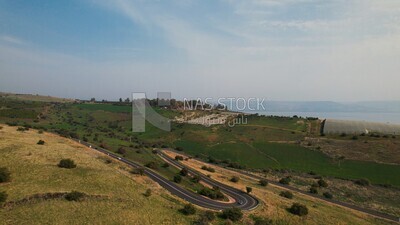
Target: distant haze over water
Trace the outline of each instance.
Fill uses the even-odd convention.
[[[379,122],[395,124],[400,124],[400,101],[386,101],[364,102],[341,103],[328,101],[306,101],[302,102],[288,101],[266,101],[263,105],[265,109],[251,110],[248,108],[240,112],[253,113],[257,113],[261,115],[288,116],[293,116],[295,115],[303,117],[317,117],[321,119],[332,119],[349,120],[364,121]],[[229,110],[238,111],[237,108],[243,108],[242,106],[236,107],[234,106]],[[250,108],[256,108],[255,105],[250,105]]]

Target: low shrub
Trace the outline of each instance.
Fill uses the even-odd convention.
[[[228,219],[234,222],[239,221],[241,218],[242,220],[243,215],[242,211],[238,208],[234,207],[232,208],[224,209],[222,212],[221,217],[227,219]]]
[[[256,218],[255,217],[254,222],[255,220],[254,225],[272,225],[273,223],[274,222],[270,219],[260,218]]]
[[[123,147],[119,147],[121,148],[118,148],[117,153],[123,155],[127,154],[126,153],[126,151]]]
[[[319,179],[318,181],[318,185],[321,187],[325,187],[324,188],[328,187],[328,183],[324,180],[323,179]]]
[[[267,186],[268,185],[268,181],[265,179],[261,179],[259,182],[260,185],[263,186]]]
[[[181,169],[180,174],[182,176],[187,176],[189,171],[188,170],[188,169],[184,167],[184,168]]]
[[[248,194],[252,192],[252,187],[248,187],[247,185],[246,190],[246,191]]]
[[[170,165],[166,162],[161,166],[164,168],[168,168]]]
[[[201,169],[211,172],[215,172],[215,169],[211,167],[203,166],[202,165]]]
[[[173,179],[174,179],[174,182],[179,183],[182,181],[182,177],[178,174],[176,175],[175,175]]]
[[[308,208],[306,206],[299,203],[293,203],[291,207],[287,210],[291,213],[295,215],[302,216],[304,216],[308,214]]]
[[[230,180],[230,181],[235,183],[239,182],[240,178],[236,176],[233,176]]]
[[[86,196],[86,194],[81,192],[75,191],[73,191],[65,195],[65,199],[69,201],[78,201],[82,199],[82,198]]]
[[[75,168],[76,166],[76,165],[73,160],[69,159],[64,159],[60,160],[60,161],[58,165],[58,167],[63,168],[69,168],[67,169]]]
[[[144,192],[144,196],[149,197],[150,197],[152,193],[151,189],[147,189],[145,193]]]
[[[328,199],[332,199],[333,197],[333,195],[329,192],[325,192],[324,191],[323,196]]]
[[[293,197],[293,196],[292,192],[288,191],[281,191],[280,194],[280,196],[290,199],[294,198]]]
[[[157,163],[152,161],[153,162],[148,162],[145,166],[152,169],[157,169]]]
[[[36,143],[39,145],[44,145],[45,143],[45,141],[41,140],[40,140]]]
[[[318,189],[315,187],[311,187],[309,190],[310,193],[314,194],[318,194]]]
[[[181,208],[181,212],[185,215],[192,215],[196,213],[196,208],[191,204],[186,204],[182,210]]]
[[[183,156],[181,156],[177,155],[176,157],[175,155],[175,160],[179,161],[180,159],[182,161],[184,159]]]
[[[281,179],[280,178],[279,183],[286,185],[290,184],[291,180],[291,178],[290,177],[286,177]]]
[[[202,178],[198,175],[195,175],[194,177],[193,175],[192,182],[197,183],[199,183],[201,179]]]
[[[130,172],[130,173],[139,175],[143,176],[145,171],[145,169],[143,168],[133,168]]]
[[[220,188],[214,187],[213,189],[206,187],[203,188],[203,189],[198,192],[200,194],[204,196],[208,197],[212,199],[216,199],[220,200],[224,199],[224,195],[223,194],[219,189]]]
[[[0,193],[0,205],[1,205],[6,202],[7,198],[8,198],[8,194],[4,191],[3,191],[1,192]]]
[[[369,186],[370,185],[370,181],[366,179],[358,179],[360,180],[355,180],[354,183],[361,186]]]
[[[1,167],[0,170],[0,183],[8,182],[11,181],[11,174],[9,170],[5,167]]]

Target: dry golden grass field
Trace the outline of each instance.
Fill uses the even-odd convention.
[[[0,224],[189,224],[194,218],[184,216],[177,211],[184,206],[181,201],[173,197],[152,181],[146,177],[129,174],[129,168],[117,161],[113,161],[107,164],[104,156],[78,144],[70,140],[48,133],[39,134],[37,130],[17,131],[17,127],[11,127],[0,124],[0,167],[7,167],[11,173],[11,182],[0,184],[0,191],[6,191],[8,195],[7,204],[0,209]],[[63,198],[49,199],[38,199],[22,202],[21,200],[37,194],[68,192],[73,190],[85,193],[89,196],[78,202],[68,201]],[[57,166],[58,162],[64,158],[72,158],[78,166],[72,169],[64,169]],[[152,194],[149,198],[143,195],[148,188],[152,189]],[[46,144],[40,145],[35,144],[40,140],[44,140]]]

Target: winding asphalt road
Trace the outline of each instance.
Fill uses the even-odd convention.
[[[310,196],[317,199],[337,205],[361,212],[375,217],[385,219],[390,221],[399,222],[400,222],[400,217],[380,212],[375,210],[363,208],[358,206],[332,199],[328,199],[321,196],[309,193],[309,192],[298,189],[298,188],[287,185],[282,184],[276,181],[267,179],[263,177],[252,174],[244,170],[239,170],[231,168],[223,168],[225,169],[233,171],[258,180],[265,179],[271,184],[286,189],[294,191],[300,193],[304,195]],[[189,156],[181,152],[179,152],[172,150],[168,150],[178,154],[183,155],[186,157],[190,157]],[[199,159],[195,159],[201,161],[203,161]]]
[[[242,191],[225,185],[215,181],[211,179],[206,176],[199,174],[202,180],[210,185],[214,186],[218,186],[221,190],[227,194],[235,200],[235,202],[227,203],[217,201],[207,198],[188,190],[169,180],[154,171],[139,164],[126,159],[103,148],[101,148],[90,143],[82,141],[78,139],[71,139],[94,150],[98,151],[127,164],[128,165],[135,168],[144,168],[144,174],[146,175],[173,194],[193,204],[206,208],[216,210],[221,210],[229,208],[235,207],[239,208],[243,210],[251,210],[257,207],[259,203],[257,199],[250,195]],[[183,167],[180,163],[176,164],[176,163],[168,157],[167,162],[181,168]],[[196,171],[189,170],[189,173],[194,174],[198,174],[194,172]],[[161,153],[160,156],[165,157]]]

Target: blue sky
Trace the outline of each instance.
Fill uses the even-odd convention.
[[[273,100],[323,100],[346,101],[371,100],[400,100],[400,0],[229,0],[109,0],[30,1],[14,0],[0,0],[0,91],[31,93],[77,98],[115,99],[129,96],[131,92],[143,91],[154,97],[157,91],[171,91],[174,97],[261,97]]]

